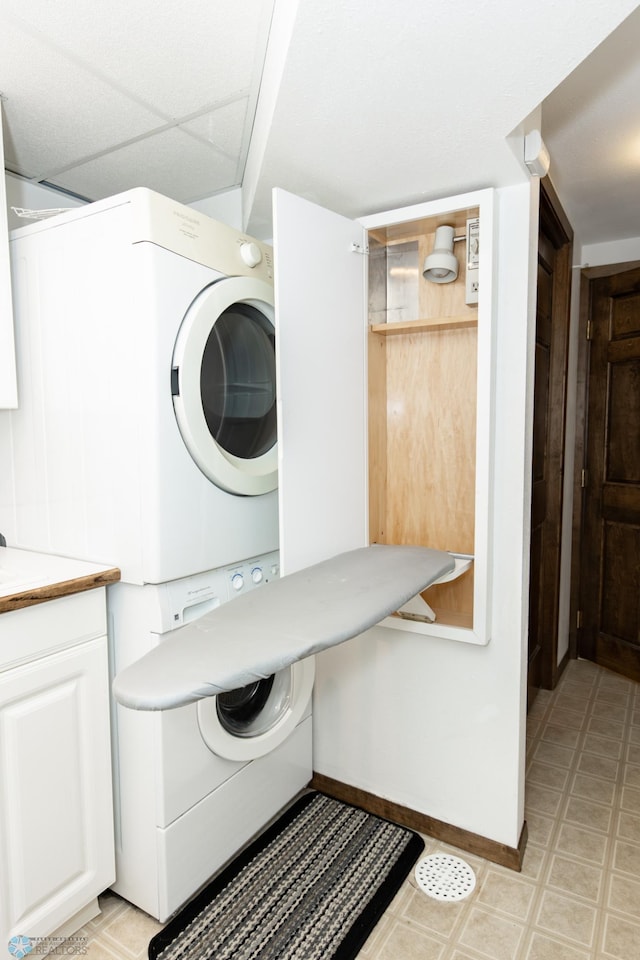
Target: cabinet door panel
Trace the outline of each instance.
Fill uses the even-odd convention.
[[[102,638],[0,674],[0,847],[4,857],[0,871],[0,930],[3,935],[45,936],[51,934],[113,881],[113,832],[109,746],[106,638]]]
[[[278,397],[280,532],[282,572],[290,573],[344,551],[367,545],[366,386],[366,257],[352,247],[362,249],[365,233],[360,225],[279,189],[274,192],[274,223]]]

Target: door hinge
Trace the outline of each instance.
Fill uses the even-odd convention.
[[[369,248],[367,244],[361,244],[357,242],[353,241],[350,245],[350,251],[356,253],[363,255],[369,255]]]
[[[581,630],[582,626],[583,614],[581,610],[578,610],[576,616],[576,628]]]
[[[588,470],[584,468],[583,468],[581,472],[581,487],[584,488],[587,486],[588,480]]]
[[[593,329],[593,325],[591,320],[587,320],[586,336],[586,340],[589,341],[592,339]]]

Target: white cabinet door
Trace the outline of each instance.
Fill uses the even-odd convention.
[[[6,192],[3,162],[0,177],[0,408],[15,408],[17,404],[17,393],[14,336],[10,274],[8,232],[6,204]],[[2,127],[2,104],[0,101],[0,160],[4,159]]]
[[[48,936],[88,904],[115,880],[109,726],[107,640],[103,637],[0,673],[0,943],[15,935]]]
[[[365,233],[360,225],[279,189],[274,192],[274,223],[278,410],[280,537],[282,571],[284,575],[368,543],[366,422],[367,391],[366,374],[366,258],[362,253]]]

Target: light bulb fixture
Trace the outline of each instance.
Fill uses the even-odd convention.
[[[423,277],[430,282],[439,283],[446,283],[455,281],[458,275],[458,262],[453,252],[454,236],[454,228],[450,226],[441,226],[436,229],[433,250],[425,259],[423,269]]]

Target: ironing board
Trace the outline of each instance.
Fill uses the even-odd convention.
[[[173,708],[241,687],[267,677],[289,665],[345,641],[372,627],[434,582],[450,578],[456,564],[451,553],[415,546],[373,545],[344,553],[269,583],[211,611],[195,621],[172,632],[170,638],[116,675],[113,684],[114,697],[121,705],[138,710],[160,710]]]

